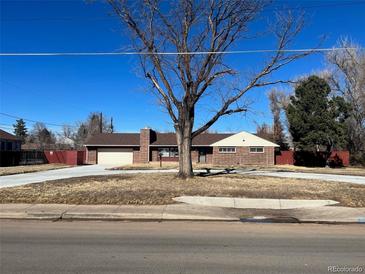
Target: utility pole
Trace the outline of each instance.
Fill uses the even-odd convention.
[[[114,131],[113,121],[113,117],[111,117],[110,125],[111,131],[112,134]]]
[[[102,133],[103,129],[103,117],[102,112],[100,112],[99,127],[99,132]]]

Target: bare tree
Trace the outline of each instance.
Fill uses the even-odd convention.
[[[50,145],[54,145],[56,141],[56,139],[55,135],[51,130],[46,127],[44,123],[38,122],[36,122],[33,126],[33,128],[28,138],[28,142],[39,144],[42,148],[49,148]]]
[[[67,125],[63,125],[62,130],[61,134],[60,132],[60,137],[64,138],[73,139],[74,139],[75,132],[74,127]]]
[[[270,141],[274,142],[273,130],[272,129],[268,124],[264,123],[262,125],[258,125],[256,128],[256,134],[257,136],[267,140]]]
[[[84,145],[88,138],[100,133],[111,133],[114,131],[113,120],[111,119],[109,124],[107,117],[101,115],[100,113],[96,112],[91,112],[88,116],[86,120],[87,121],[80,122],[78,123],[78,127],[72,135],[72,139],[75,143],[77,147],[81,147]]]
[[[247,91],[257,88],[283,82],[282,80],[273,80],[268,77],[274,72],[295,60],[309,54],[309,52],[295,53],[289,53],[285,51],[303,27],[304,20],[302,15],[284,14],[277,14],[276,22],[271,25],[271,30],[276,40],[276,52],[269,56],[262,68],[246,76],[246,80],[233,81],[239,73],[230,67],[225,59],[225,55],[238,40],[247,38],[249,24],[256,19],[260,13],[267,5],[269,1],[251,0],[191,0],[169,1],[147,0],[141,1],[107,0],[117,15],[130,32],[135,50],[141,52],[140,63],[146,77],[150,82],[163,107],[167,110],[172,120],[176,132],[179,155],[179,177],[192,177],[191,144],[193,138],[205,131],[221,117],[245,111],[246,108],[241,99]],[[212,106],[213,114],[199,127],[194,127],[195,115],[201,110],[203,98],[213,96],[219,97],[219,104]],[[222,78],[227,82],[232,78],[231,84],[219,85]],[[165,52],[177,52],[178,54],[162,54]]]
[[[284,110],[286,104],[286,100],[287,96],[283,92],[278,90],[274,88],[269,92],[268,96],[270,103],[270,107],[273,117],[273,142],[274,142],[281,146],[279,147],[283,150],[288,150],[289,147],[285,137],[284,128],[283,124],[281,120],[282,115],[281,115]]]
[[[365,161],[365,52],[360,46],[352,42],[349,39],[345,38],[338,41],[338,47],[345,48],[345,50],[339,51],[333,51],[327,55],[327,59],[332,66],[329,71],[327,78],[333,90],[343,96],[350,105],[351,109],[350,117],[347,121],[348,141],[349,149],[354,161],[358,162]]]

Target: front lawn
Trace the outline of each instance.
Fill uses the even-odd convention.
[[[51,203],[74,204],[124,204],[147,205],[160,205],[174,203],[173,197],[185,195],[220,196],[258,198],[307,199],[329,199],[339,201],[341,206],[360,207],[365,207],[365,186],[345,183],[319,181],[315,180],[289,179],[266,177],[259,177],[240,175],[223,175],[207,177],[195,177],[189,180],[180,180],[172,174],[136,174],[132,175],[123,175],[101,176],[74,178],[0,189],[0,203]]]
[[[307,167],[288,165],[261,166],[220,166],[208,164],[193,163],[193,169],[202,169],[206,168],[221,169],[229,168],[244,169],[266,170],[271,171],[284,171],[297,172],[312,173],[329,174],[348,175],[361,176],[365,176],[365,167],[351,167],[335,168],[313,167]],[[147,164],[136,164],[128,165],[117,167],[111,168],[118,170],[133,170],[164,169],[178,169],[178,162],[162,162],[162,168],[159,162],[151,162]]]
[[[18,166],[0,167],[0,176],[11,175],[18,174],[35,172],[42,171],[58,169],[63,168],[70,167],[69,165],[61,164],[41,164],[37,165],[30,165]]]

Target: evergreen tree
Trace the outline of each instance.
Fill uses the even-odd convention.
[[[26,138],[28,135],[26,125],[24,120],[22,119],[18,119],[17,121],[16,119],[16,124],[13,124],[14,129],[14,133],[17,137],[21,138],[22,142],[23,143],[24,143]]]
[[[326,81],[316,76],[311,76],[303,81],[295,88],[295,96],[291,96],[289,105],[287,109],[287,116],[289,124],[289,130],[292,136],[295,149],[297,150],[317,153],[318,152],[323,152],[327,159],[334,148],[340,149],[346,146],[346,127],[344,122],[348,115],[348,106],[345,102],[342,97],[338,97],[328,98],[331,91],[330,87]]]

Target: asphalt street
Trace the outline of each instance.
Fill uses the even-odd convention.
[[[268,224],[260,224],[197,222],[59,222],[2,220],[0,224],[1,232],[1,273],[328,273],[328,267],[365,267],[365,225]]]

